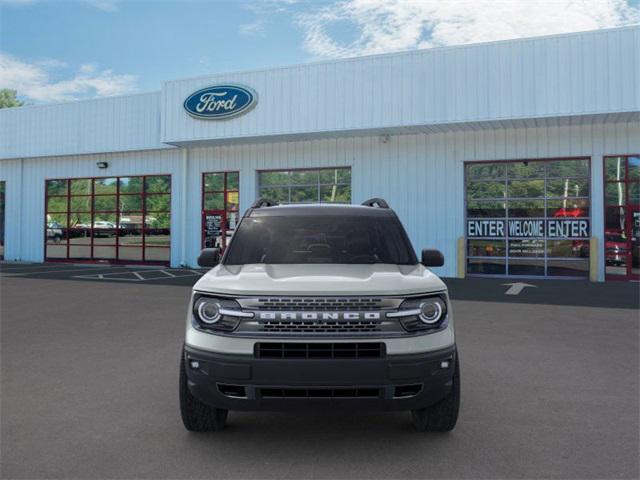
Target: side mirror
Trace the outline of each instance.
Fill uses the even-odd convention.
[[[439,250],[433,249],[423,249],[421,256],[421,262],[423,266],[430,267],[438,267],[443,266],[445,262],[443,254]]]
[[[198,258],[198,265],[202,267],[215,267],[220,261],[220,248],[204,248],[201,252]]]

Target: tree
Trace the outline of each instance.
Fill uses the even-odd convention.
[[[24,102],[17,99],[17,94],[16,90],[9,89],[3,88],[5,89],[0,89],[0,109],[3,108],[19,107],[25,104]]]

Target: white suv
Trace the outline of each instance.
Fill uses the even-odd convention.
[[[214,267],[193,286],[180,369],[180,405],[184,425],[190,431],[209,431],[224,428],[229,410],[285,410],[316,407],[412,411],[413,425],[420,431],[450,431],[456,424],[460,398],[460,376],[452,313],[446,285],[426,267],[444,265],[442,253],[423,249],[420,263],[399,220],[383,199],[372,199],[361,205],[295,205],[279,206],[261,198],[246,212],[221,260],[219,249],[203,249],[199,259],[200,266]]]

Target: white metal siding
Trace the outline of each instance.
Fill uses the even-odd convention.
[[[0,158],[11,158],[64,155],[165,148],[169,147],[160,142],[160,92],[114,97],[92,100],[6,109],[0,110]]]
[[[377,136],[195,148],[184,151],[169,150],[24,160],[20,179],[20,161],[0,162],[0,178],[7,181],[6,259],[43,261],[44,181],[48,178],[157,174],[172,174],[172,266],[184,263],[195,266],[201,240],[201,173],[215,171],[240,170],[240,205],[243,212],[256,197],[256,170],[313,167],[348,166],[352,168],[352,199],[355,204],[375,195],[386,198],[404,223],[416,249],[434,247],[442,250],[447,260],[445,266],[435,270],[440,274],[453,277],[456,273],[456,239],[464,235],[464,204],[463,163],[467,161],[578,156],[591,156],[592,162],[592,233],[603,241],[602,192],[602,155],[640,153],[640,122],[626,123],[488,130],[391,136],[386,144]],[[109,170],[99,170],[96,161],[109,161]],[[602,252],[598,252],[601,273],[604,267]],[[22,195],[16,184],[22,181]]]
[[[640,153],[640,122],[628,123],[473,131],[452,133],[403,135],[390,137],[387,144],[379,137],[361,137],[190,149],[188,153],[188,215],[186,219],[189,244],[185,246],[187,263],[194,264],[200,248],[201,173],[209,171],[240,170],[240,196],[241,210],[245,210],[256,197],[256,170],[332,166],[352,166],[352,201],[357,203],[374,196],[386,198],[404,223],[416,249],[432,246],[441,249],[448,261],[445,266],[437,272],[452,277],[456,272],[456,239],[464,235],[464,202],[463,165],[465,161],[500,160],[578,156],[592,157],[592,235],[599,237],[602,245],[603,229],[602,206],[602,155]],[[600,270],[604,268],[602,256]]]
[[[628,112],[640,111],[640,27],[629,27],[620,29],[390,54],[260,71],[211,75],[204,77],[166,82],[163,86],[162,141],[172,143],[267,136],[317,134],[346,131],[431,125],[458,124]],[[182,106],[184,98],[201,87],[224,82],[247,84],[258,92],[259,100],[255,109],[245,115],[223,121],[196,120],[186,114]]]
[[[6,242],[5,259],[41,262],[44,256],[45,181],[49,179],[68,178],[121,176],[151,174],[172,174],[172,212],[179,212],[184,193],[181,188],[180,152],[176,150],[157,150],[132,153],[109,154],[22,160],[22,176],[16,174],[14,165],[21,161],[0,161],[0,179],[7,178],[6,206],[10,214],[7,218],[6,231],[8,236]],[[179,237],[172,236],[172,263],[179,263],[179,259],[174,255],[179,255]],[[181,231],[179,223],[181,216],[172,214],[171,226],[174,231]],[[106,161],[109,165],[108,169],[99,169],[95,163],[99,161]],[[21,179],[21,186],[15,186]]]

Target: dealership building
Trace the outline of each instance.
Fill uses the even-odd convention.
[[[97,262],[194,266],[202,246],[226,246],[242,213],[260,196],[284,203],[311,202],[342,202],[358,204],[371,197],[383,197],[400,217],[416,249],[432,247],[442,250],[447,263],[434,271],[445,276],[488,276],[638,280],[640,274],[640,26],[616,29],[396,53],[261,70],[223,73],[165,82],[157,92],[0,110],[0,187],[2,254],[6,261]]]

